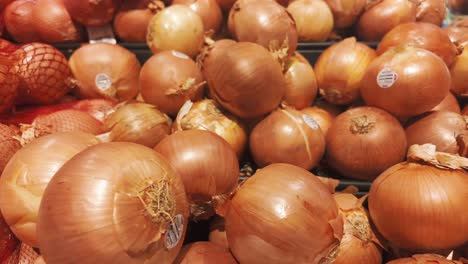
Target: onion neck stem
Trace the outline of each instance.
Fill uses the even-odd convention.
[[[370,132],[374,129],[375,125],[375,121],[371,121],[366,115],[362,115],[364,116],[355,117],[351,119],[350,131],[354,134],[365,134]]]

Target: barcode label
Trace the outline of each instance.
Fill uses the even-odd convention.
[[[175,247],[179,242],[182,237],[183,232],[184,228],[184,220],[183,216],[181,214],[174,216],[173,222],[169,223],[169,225],[167,230],[165,234],[165,245],[167,249],[171,249]]]
[[[311,116],[305,114],[304,113],[302,117],[304,121],[309,127],[310,127],[315,130],[320,128],[318,124]]]
[[[380,87],[386,89],[386,88],[390,88],[396,81],[398,77],[397,73],[396,73],[392,70],[388,68],[384,68],[378,73],[377,78],[377,83],[379,86]]]
[[[112,82],[110,77],[106,74],[104,73],[100,73],[96,75],[95,79],[95,83],[99,90],[104,91],[105,91],[111,87],[112,86]]]

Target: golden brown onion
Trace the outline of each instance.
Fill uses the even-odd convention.
[[[8,162],[11,158],[21,147],[21,145],[19,141],[14,138],[20,135],[19,129],[13,126],[8,126],[0,123],[0,173],[2,173],[4,169]]]
[[[325,138],[319,126],[315,120],[299,111],[292,109],[278,109],[257,124],[251,133],[249,141],[251,153],[255,162],[258,166],[263,167],[275,163],[286,163],[295,165],[303,168],[309,170],[315,167],[321,159],[325,151]]]
[[[446,5],[444,0],[418,0],[417,12],[416,17],[416,21],[421,22],[425,22],[434,24],[438,26],[442,25],[443,21],[445,20],[446,14]]]
[[[365,12],[358,21],[356,29],[357,36],[362,40],[367,41],[379,41],[388,32],[398,25],[407,22],[414,22],[416,19],[416,3],[410,0],[374,0],[368,2]]]
[[[184,103],[188,100],[196,101],[201,99],[204,93],[204,84],[203,76],[200,70],[192,59],[186,55],[182,53],[174,51],[163,51],[152,56],[143,66],[140,75],[140,88],[141,94],[145,102],[154,105],[160,110],[170,116],[175,117]]]
[[[468,43],[463,47],[465,48],[460,55],[456,57],[454,63],[450,66],[451,80],[451,91],[457,95],[464,95],[468,94]]]
[[[430,111],[448,111],[460,114],[461,112],[460,106],[458,102],[456,97],[450,92],[441,103],[440,103]]]
[[[433,254],[419,254],[417,255],[413,255],[412,257],[393,260],[386,263],[388,264],[462,264],[462,262],[449,260],[446,258],[442,256]]]
[[[456,26],[450,25],[452,26],[447,26],[441,29],[448,35],[452,42],[456,42],[460,45],[465,47],[468,43],[468,28],[466,27],[460,26]]]
[[[266,49],[259,45],[254,43],[243,42],[241,43],[231,44],[225,49],[221,49],[221,53],[215,57],[210,66],[211,70],[207,69],[209,74],[204,76],[208,82],[211,96],[226,109],[232,113],[242,118],[252,118],[261,116],[270,112],[278,107],[284,95],[286,87],[286,81],[283,75],[281,66]]]
[[[233,196],[226,213],[226,231],[231,251],[240,263],[272,264],[313,263],[324,263],[335,253],[343,234],[343,220],[339,215],[336,204],[330,191],[319,179],[309,172],[296,166],[285,164],[273,164],[258,171],[241,185]]]
[[[361,81],[370,63],[376,58],[376,54],[374,50],[364,44],[357,42],[355,38],[351,37],[337,43],[326,49],[319,57],[314,68],[320,93],[328,102],[335,104],[349,104],[356,100],[360,97],[360,89],[362,85]]]
[[[176,120],[173,125],[173,131],[179,131],[195,129],[211,131],[227,141],[236,153],[238,158],[240,159],[245,149],[247,141],[247,132],[245,127],[238,118],[221,109],[219,105],[213,100],[209,99],[205,99],[194,103],[188,100],[181,109],[177,116]]]
[[[111,21],[119,6],[122,0],[80,0],[81,1],[73,0],[61,0],[64,2],[65,6],[73,19],[82,24],[86,26],[100,26],[105,24]]]
[[[149,22],[146,42],[154,54],[164,50],[174,50],[186,54],[191,57],[195,57],[201,50],[204,38],[204,31],[203,22],[199,15],[193,11],[188,7],[184,5],[174,5],[164,9],[156,14]]]
[[[362,81],[361,94],[364,100],[368,105],[382,108],[387,111],[398,116],[412,116],[424,113],[436,106],[446,97],[449,91],[451,80],[449,71],[443,60],[432,52],[419,48],[408,46],[400,46],[390,49],[377,58],[370,64]]]
[[[215,63],[218,57],[223,56],[223,53],[228,51],[226,50],[232,45],[237,43],[233,40],[229,39],[221,39],[212,43],[208,38],[208,40],[201,52],[197,57],[196,61],[198,65],[201,69],[204,77],[207,78],[207,76],[211,76],[215,75],[218,69]]]
[[[123,41],[134,42],[145,42],[147,33],[148,25],[151,19],[154,15],[156,10],[149,7],[152,0],[132,0],[130,1],[124,1],[120,8],[115,16],[113,23],[113,28],[118,37]]]
[[[5,168],[0,179],[0,208],[5,219],[8,224],[17,237],[23,242],[33,247],[38,247],[38,239],[36,233],[36,229],[39,207],[44,190],[51,179],[64,163],[80,152],[89,147],[98,144],[99,142],[94,135],[78,132],[70,132],[68,133],[58,133],[40,138],[29,144],[16,153]]]
[[[37,32],[34,26],[34,20],[32,14],[37,0],[17,0],[7,5],[3,12],[5,24],[6,29],[13,39],[18,42],[25,43],[35,42],[40,40],[39,34]]]
[[[340,109],[333,105],[324,101],[317,101],[313,106],[302,109],[301,112],[309,116],[317,122],[321,129],[325,137],[334,120],[341,112]]]
[[[227,249],[215,244],[211,242],[204,242],[197,242],[185,245],[182,249],[174,264],[231,264],[235,264],[237,263],[231,254]]]
[[[367,1],[363,0],[326,0],[327,4],[329,5],[334,17],[334,24],[335,28],[342,29],[351,27],[357,20],[364,10]]]
[[[337,117],[328,132],[326,139],[326,157],[329,165],[343,175],[354,179],[367,180],[372,180],[385,170],[394,165],[404,160],[407,144],[404,130],[398,120],[388,113],[380,109],[372,107],[357,107],[346,111]]]
[[[409,45],[415,47],[422,48],[430,51],[441,57],[449,67],[455,61],[456,56],[460,54],[460,50],[455,46],[446,33],[440,27],[433,24],[420,22],[414,22],[412,23],[405,23],[397,26],[387,33],[378,45],[377,52],[379,55],[391,48],[401,45]]]
[[[223,15],[221,9],[218,4],[216,0],[174,0],[172,3],[173,5],[178,4],[189,6],[193,11],[199,15],[203,22],[203,25],[205,32],[217,33],[220,29],[223,21]]]
[[[287,10],[290,13],[296,24],[297,30],[298,40],[304,42],[323,41],[327,40],[333,29],[334,24],[332,11],[325,1],[317,0],[295,0],[288,5]]]
[[[396,247],[403,248],[414,251],[424,251],[428,252],[437,250],[452,249],[462,245],[468,240],[468,233],[460,231],[468,225],[468,213],[466,206],[468,183],[466,168],[468,168],[468,159],[435,151],[435,145],[413,145],[408,153],[408,161],[395,165],[384,172],[373,182],[369,194],[369,207],[371,217],[379,232],[386,239]]]
[[[46,264],[65,264],[75,262],[77,256],[81,264],[102,263],[124,263],[133,264],[154,263],[171,264],[181,249],[187,226],[188,206],[181,178],[171,167],[164,158],[153,150],[144,146],[132,143],[104,143],[91,147],[80,153],[66,163],[55,175],[45,190],[39,211],[38,234],[41,252]]]
[[[138,84],[138,79],[141,66],[135,54],[119,45],[115,45],[107,43],[95,43],[85,45],[73,52],[69,60],[69,64],[76,81],[78,96],[86,98],[108,98],[120,101],[129,100],[136,97],[139,89]]]

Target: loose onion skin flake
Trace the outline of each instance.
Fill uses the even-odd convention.
[[[319,179],[309,172],[296,166],[285,164],[273,164],[258,171],[241,185],[234,194],[225,215],[227,237],[231,251],[240,263],[276,264],[303,263],[320,263],[333,255],[342,237],[343,231],[343,220],[339,214],[336,204],[330,191]]]
[[[86,149],[67,162],[55,175],[45,190],[39,212],[38,232],[39,244],[43,258],[47,264],[60,264],[75,263],[78,257],[81,264],[102,263],[124,263],[133,264],[154,263],[171,264],[179,253],[186,230],[189,211],[182,181],[180,177],[162,157],[151,149],[134,143],[104,143]]]

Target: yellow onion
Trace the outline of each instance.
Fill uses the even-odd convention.
[[[410,22],[414,22],[416,19],[416,2],[409,0],[373,0],[368,2],[367,6],[365,11],[358,21],[356,28],[356,32],[359,39],[366,41],[379,41],[382,37],[396,26],[403,23]]]
[[[298,37],[299,41],[307,42],[316,41],[326,41],[333,29],[334,24],[332,11],[325,1],[317,0],[295,0],[288,5],[287,10],[293,18],[296,24]]]
[[[321,100],[316,102],[313,106],[302,109],[301,112],[309,116],[317,122],[321,129],[325,137],[334,120],[341,112],[336,106]]]
[[[333,14],[334,20],[334,24],[335,28],[342,29],[351,27],[356,21],[362,13],[366,5],[366,0],[325,0],[330,7]]]
[[[105,24],[111,21],[120,4],[123,0],[90,0],[86,1],[66,0],[61,0],[64,2],[65,6],[73,19],[86,26],[100,26]]]
[[[189,6],[193,11],[199,15],[203,22],[203,25],[205,32],[213,33],[217,33],[220,29],[223,21],[223,15],[220,7],[216,0],[173,0],[172,5],[180,4]]]
[[[468,182],[466,170],[468,166],[468,159],[453,155],[436,151],[435,145],[413,145],[408,152],[408,161],[397,164],[384,172],[373,182],[369,194],[369,207],[371,217],[380,234],[395,247],[416,251],[423,251],[428,252],[455,248],[464,244],[468,239],[468,233],[463,231],[468,224],[468,211],[466,205]]]
[[[150,21],[159,7],[156,5],[152,6],[153,2],[159,2],[152,0],[134,0],[130,1],[124,1],[120,7],[114,19],[113,23],[113,27],[114,31],[119,38],[123,41],[134,42],[145,42],[147,33],[148,25]]]
[[[231,254],[227,249],[213,243],[211,242],[201,241],[185,245],[182,249],[174,264],[211,264],[235,264],[237,263]]]
[[[303,168],[309,170],[313,168],[318,164],[325,152],[325,138],[318,124],[310,117],[297,110],[291,109],[278,109],[257,124],[251,133],[249,142],[252,156],[258,166],[263,167],[275,163],[286,163],[295,165]]]
[[[188,208],[184,187],[181,179],[163,157],[150,148],[133,143],[112,142],[95,145],[81,152],[62,166],[52,179],[45,190],[39,211],[38,233],[39,245],[43,258],[47,264],[64,264],[76,262],[77,257],[82,264],[101,263],[122,263],[135,264],[152,263],[171,264],[181,249],[187,226]]]
[[[35,140],[17,152],[12,158],[4,170],[0,179],[0,207],[3,215],[7,223],[18,238],[25,243],[33,247],[38,247],[38,241],[36,230],[39,207],[43,193],[47,185],[56,172],[61,168],[63,164],[77,154],[90,146],[100,143],[93,135],[79,132],[69,132],[67,133],[57,133],[40,138]]]
[[[329,189],[314,175],[306,170],[292,165],[284,164],[273,164],[257,171],[253,176],[248,179],[237,189],[228,205],[225,217],[227,237],[231,251],[240,263],[270,264],[323,263],[329,263],[331,257],[335,254],[343,233],[343,220],[339,215],[337,206]]]
[[[344,222],[344,233],[336,256],[333,263],[336,264],[361,263],[372,264],[382,264],[382,250],[376,237],[372,229],[369,217],[367,212],[362,205],[363,200],[358,200],[354,195],[346,193],[337,193],[333,195],[338,205],[339,210],[345,219]]]
[[[446,33],[447,33],[452,42],[455,42],[462,46],[466,46],[468,43],[468,28],[463,26],[459,26],[452,25],[442,28],[442,30]]]
[[[454,63],[450,66],[451,80],[451,91],[457,95],[466,96],[468,93],[468,45],[465,45],[463,51],[460,55],[456,57]]]
[[[398,259],[387,262],[387,264],[463,264],[462,262],[450,260],[442,256],[433,254],[416,254],[418,255],[414,255],[411,257]]]
[[[227,141],[236,153],[238,158],[240,159],[245,149],[247,141],[247,132],[245,127],[238,118],[221,109],[215,101],[211,99],[206,99],[196,102],[187,101],[181,109],[177,116],[176,120],[173,125],[173,131],[179,131],[195,129],[211,131]]]
[[[114,112],[107,116],[104,122],[105,131],[110,131],[105,135],[106,141],[119,142],[132,142],[147,146],[152,148],[170,133],[172,123],[170,118],[155,107],[155,106],[143,103],[128,103],[117,108]]]
[[[460,106],[456,98],[453,93],[450,92],[445,98],[442,102],[431,110],[432,111],[448,111],[460,114],[461,112]]]
[[[317,83],[314,71],[312,67],[307,60],[303,58],[300,54],[296,52],[288,61],[285,68],[286,68],[285,76],[286,82],[286,89],[283,101],[284,104],[291,106],[297,109],[302,109],[312,104],[315,99],[317,95]]]
[[[446,16],[446,6],[444,0],[418,0],[417,12],[416,17],[416,21],[421,22],[425,22],[434,24],[440,26],[443,22]]]
[[[199,53],[203,43],[204,37],[204,29],[203,22],[199,15],[187,6],[183,5],[173,5],[162,10],[155,15],[149,22],[146,41],[153,53],[157,53],[163,50],[174,50],[186,54],[191,57],[195,57]]]
[[[376,57],[375,51],[366,45],[361,43],[357,42],[355,38],[351,37],[333,45],[325,50],[319,57],[314,67],[320,93],[329,102],[335,104],[349,104],[356,100],[360,97],[360,89],[362,85],[361,81],[369,65]]]

